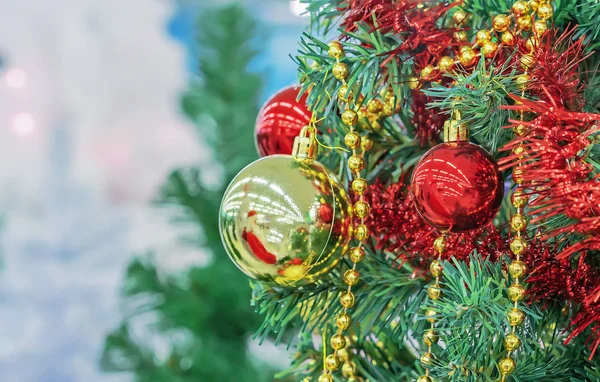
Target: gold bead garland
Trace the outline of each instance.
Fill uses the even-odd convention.
[[[426,320],[430,323],[430,327],[423,335],[423,342],[428,348],[426,352],[421,355],[420,361],[425,368],[425,374],[421,376],[417,379],[417,382],[433,382],[429,368],[435,359],[432,349],[433,345],[439,341],[439,336],[435,329],[437,311],[434,309],[428,308],[425,313]],[[442,266],[441,265],[441,256],[446,247],[446,236],[442,235],[435,239],[433,248],[438,254],[438,258],[431,263],[430,268],[431,274],[435,277],[435,281],[428,287],[427,291],[429,298],[433,301],[438,301],[442,294],[441,287]]]

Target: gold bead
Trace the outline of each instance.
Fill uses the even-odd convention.
[[[421,363],[425,365],[429,366],[433,364],[434,356],[432,353],[428,352],[422,354],[420,358]]]
[[[349,157],[348,162],[348,166],[351,171],[355,172],[359,172],[364,169],[365,165],[364,159],[359,156],[353,155]]]
[[[334,382],[334,380],[331,374],[327,373],[322,373],[319,377],[317,382]]]
[[[523,158],[524,156],[525,150],[524,146],[518,145],[520,146],[516,146],[511,152],[519,158]]]
[[[459,56],[459,60],[462,65],[466,67],[469,67],[475,64],[477,60],[477,56],[475,52],[469,47],[465,48],[467,49],[462,49]]]
[[[536,12],[539,6],[539,2],[536,0],[530,0],[528,3],[530,7],[533,12]]]
[[[356,148],[360,145],[361,139],[360,135],[357,133],[353,131],[351,131],[346,134],[344,138],[344,141],[347,147],[352,148],[350,149]]]
[[[525,288],[520,284],[514,284],[509,287],[507,292],[509,300],[513,302],[517,302],[522,301],[525,295]]]
[[[498,44],[494,42],[490,41],[489,41],[485,43],[481,49],[481,51],[486,58],[493,58],[496,53],[498,48]]]
[[[513,307],[507,314],[507,318],[510,326],[518,326],[522,324],[525,318],[525,316],[524,312],[517,308]]]
[[[348,285],[352,286],[356,285],[359,281],[359,279],[360,275],[358,271],[354,270],[347,270],[344,275],[344,282]]]
[[[340,300],[341,304],[343,307],[348,309],[354,307],[355,303],[355,297],[353,293],[349,291],[346,291],[340,295]]]
[[[523,278],[525,275],[527,271],[527,267],[525,263],[522,261],[518,260],[513,262],[509,265],[509,272],[512,278]]]
[[[527,219],[521,214],[516,214],[512,217],[511,222],[511,228],[515,231],[520,231],[524,230],[527,226]]]
[[[434,249],[438,254],[442,254],[446,248],[447,241],[445,236],[440,236],[436,238],[433,245]]]
[[[326,368],[329,370],[333,371],[338,369],[340,365],[340,361],[338,357],[334,354],[331,354],[327,356],[326,361]]]
[[[535,62],[535,58],[530,54],[526,54],[521,57],[520,62],[521,66],[525,69],[529,68],[533,66]]]
[[[338,93],[338,99],[339,97],[342,101],[347,102],[349,101],[351,94],[347,85],[343,85],[339,88]]]
[[[337,350],[336,354],[340,360],[347,361],[350,357],[350,355],[347,347],[344,348],[339,350]]]
[[[418,77],[414,76],[412,76],[408,78],[408,84],[409,88],[413,90],[418,89],[421,87],[421,83]]]
[[[378,114],[382,112],[384,107],[384,104],[378,99],[374,99],[370,101],[369,101],[367,105],[367,111],[370,113],[374,114]]]
[[[490,31],[486,30],[481,30],[476,33],[476,42],[479,46],[483,46],[485,43],[490,41],[492,37]]]
[[[517,24],[519,29],[522,30],[528,30],[532,29],[533,23],[532,18],[527,15],[523,15],[525,16],[518,17],[517,20]]]
[[[463,42],[467,41],[468,37],[468,36],[466,31],[458,31],[453,33],[453,38],[458,42]]]
[[[428,322],[433,323],[437,320],[435,316],[437,315],[437,312],[435,310],[431,309],[427,309],[425,313],[425,315],[427,319]]]
[[[455,11],[453,15],[453,21],[455,25],[459,25],[466,21],[467,13],[462,10],[463,9],[459,9]]]
[[[537,14],[540,19],[545,20],[546,20],[550,19],[553,15],[554,10],[553,9],[552,5],[548,3],[542,3],[544,4],[540,4],[537,10]]]
[[[417,380],[417,382],[433,382],[433,379],[431,377],[424,375],[422,376],[420,376]]]
[[[433,329],[428,329],[424,334],[423,341],[425,345],[430,346],[437,343],[439,341],[439,337]]]
[[[493,20],[493,26],[495,30],[499,32],[503,32],[507,31],[509,27],[511,22],[509,17],[501,14],[502,15],[497,15]]]
[[[529,130],[525,125],[521,124],[518,124],[520,125],[514,127],[513,130],[513,131],[517,136],[522,137],[523,137],[528,134]]]
[[[355,227],[354,234],[355,238],[361,242],[367,240],[369,236],[369,232],[368,227],[364,224],[360,224]]]
[[[348,77],[349,73],[347,65],[343,63],[336,63],[333,67],[332,72],[334,77],[339,80],[344,80]]]
[[[515,237],[510,243],[510,248],[513,254],[520,256],[528,252],[528,244],[526,240],[522,237]]]
[[[526,42],[526,48],[527,48],[529,52],[533,52],[539,45],[539,40],[537,37],[533,36],[531,37],[529,37]]]
[[[342,58],[344,55],[343,47],[341,43],[338,41],[334,41],[329,44],[329,46],[328,55],[333,58],[338,59]]]
[[[520,0],[516,2],[515,2],[512,7],[512,11],[518,16],[524,15],[528,13],[529,11],[529,6],[525,1]]]
[[[448,56],[444,56],[442,57],[441,57],[439,62],[438,64],[438,68],[443,72],[448,72],[452,70],[454,66],[454,59]]]
[[[354,110],[348,109],[342,113],[341,118],[343,123],[349,126],[351,126],[355,125],[358,121],[358,115]]]
[[[330,342],[331,345],[334,350],[339,350],[345,347],[346,345],[346,340],[344,336],[340,334],[336,334],[331,337]]]
[[[504,345],[507,351],[514,351],[518,349],[519,348],[521,344],[521,340],[520,339],[517,335],[510,333],[505,337],[504,341]]]
[[[514,45],[515,41],[514,40],[514,35],[509,31],[505,32],[504,32],[501,37],[501,41],[506,45],[510,46]]]
[[[352,183],[352,187],[353,191],[360,195],[365,193],[368,188],[368,185],[365,179],[361,178],[355,178]]]
[[[547,26],[546,21],[539,20],[534,23],[533,29],[538,37],[542,36],[547,30]]]
[[[516,79],[516,83],[518,86],[520,90],[526,90],[528,84],[530,80],[530,76],[527,74],[526,73],[519,75]]]
[[[363,201],[357,201],[354,205],[354,211],[355,215],[359,218],[363,218],[367,217],[370,211],[370,207],[369,204]]]
[[[438,277],[441,276],[443,269],[441,264],[438,260],[434,260],[431,264],[430,267],[430,271],[434,277]]]
[[[342,372],[343,376],[347,378],[354,375],[356,372],[356,365],[354,362],[350,361],[351,362],[347,362],[342,365]]]
[[[523,184],[524,181],[523,176],[523,169],[522,169],[519,167],[514,167],[512,173],[514,182],[520,185]]]
[[[364,151],[369,151],[373,146],[373,141],[367,137],[364,137],[364,139],[361,139],[361,149]]]
[[[511,197],[512,204],[517,208],[520,208],[525,207],[529,200],[529,196],[520,188],[516,190],[515,191]]]
[[[508,357],[507,357],[502,359],[498,362],[498,366],[499,370],[502,375],[508,375],[514,372],[516,366],[515,362],[512,358]]]
[[[430,285],[428,288],[428,294],[430,299],[435,300],[439,300],[442,294],[442,291],[439,284],[433,284],[435,285]]]
[[[421,70],[420,74],[420,78],[424,80],[427,80],[432,78],[433,76],[434,78],[434,72],[435,70],[433,66],[431,65],[427,65]]]
[[[360,262],[364,259],[365,255],[365,251],[364,248],[360,247],[355,247],[351,249],[350,254],[350,258],[352,262],[356,263]]]
[[[345,330],[350,326],[351,322],[351,317],[346,313],[340,313],[336,319],[336,323],[339,329],[344,330]]]
[[[362,377],[354,375],[353,377],[352,375],[347,378],[346,382],[363,382],[363,381]],[[373,364],[377,363],[375,362],[377,361],[373,360]]]

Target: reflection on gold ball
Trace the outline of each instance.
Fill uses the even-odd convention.
[[[514,284],[509,287],[507,292],[509,300],[513,302],[517,302],[522,301],[525,295],[525,289],[522,285],[518,284]]]
[[[524,156],[525,150],[524,146],[520,145],[519,145],[514,148],[513,147],[512,153],[518,157],[519,158],[523,158]]]
[[[482,46],[481,51],[487,59],[488,58],[493,58],[496,53],[498,48],[498,44],[492,41],[488,41]]]
[[[336,353],[339,359],[346,361],[349,359],[350,355],[347,347],[344,348],[339,350],[338,349]]]
[[[361,242],[367,240],[369,236],[369,232],[368,227],[364,224],[360,224],[355,227],[354,234],[355,238]]]
[[[351,171],[355,172],[359,172],[364,169],[365,165],[364,159],[362,157],[355,155],[353,155],[349,157],[348,162],[348,166]]]
[[[512,217],[511,222],[511,228],[515,231],[520,231],[524,230],[527,226],[527,219],[521,214],[516,214]]]
[[[346,291],[340,295],[340,301],[342,306],[348,309],[354,307],[355,303],[355,297],[353,293],[349,291]]]
[[[364,151],[369,151],[373,146],[373,141],[367,137],[366,136],[362,139],[361,140],[361,149]]]
[[[535,58],[530,54],[526,54],[521,57],[520,62],[521,66],[526,69],[531,68],[535,63]]]
[[[336,323],[338,327],[342,330],[346,330],[350,325],[351,324],[351,320],[350,316],[346,313],[342,312],[338,316],[336,320]]]
[[[498,362],[498,366],[499,370],[502,375],[508,375],[514,372],[516,366],[515,362],[512,358],[508,357],[502,359]]]
[[[425,365],[429,366],[433,364],[434,356],[432,353],[428,352],[422,354],[420,358],[421,363]]]
[[[350,148],[357,148],[360,144],[361,139],[359,134],[353,131],[351,131],[345,135],[344,140],[345,144]]]
[[[348,77],[349,73],[347,65],[343,63],[336,63],[333,67],[332,69],[332,73],[335,78],[339,80],[344,80]]]
[[[525,125],[521,124],[519,124],[513,128],[513,131],[517,136],[522,137],[523,137],[528,134],[529,130]]]
[[[453,15],[453,22],[456,24],[454,25],[459,25],[465,22],[466,20],[467,14],[461,9],[457,9]]]
[[[519,188],[512,194],[511,199],[512,203],[516,208],[520,208],[525,207],[529,200],[529,196],[520,188]]]
[[[442,254],[444,251],[446,247],[447,241],[445,236],[440,236],[436,238],[433,245],[434,249],[438,254]]]
[[[525,238],[521,237],[514,237],[510,243],[510,248],[512,253],[516,255],[522,255],[528,252],[528,244]]]
[[[538,17],[539,17],[543,20],[545,20],[550,19],[553,15],[553,8],[551,4],[547,3],[542,3],[544,4],[540,4],[537,10]]]
[[[536,0],[530,0],[528,3],[532,11],[536,12],[539,6],[539,2]]]
[[[510,326],[518,326],[522,324],[524,322],[525,316],[524,312],[517,308],[513,307],[507,314],[507,318]]]
[[[527,268],[526,264],[522,261],[518,260],[513,262],[509,265],[509,272],[512,278],[522,278],[526,275],[527,269]]]
[[[344,275],[344,282],[348,285],[353,286],[357,284],[359,282],[360,276],[359,272],[356,270],[347,270]]]
[[[525,15],[517,18],[517,24],[520,30],[528,30],[532,29],[533,23],[532,18],[529,16]]]
[[[536,33],[537,37],[539,37],[543,35],[547,30],[548,29],[547,26],[546,22],[541,20],[539,20],[535,22],[533,28]]]
[[[331,337],[330,342],[331,345],[334,350],[339,350],[345,347],[346,345],[346,341],[344,336],[340,334],[336,334]]]
[[[459,60],[462,65],[466,67],[469,67],[473,65],[477,62],[477,56],[475,52],[469,47],[465,48],[467,49],[461,49],[460,55],[459,56]]]
[[[510,333],[505,337],[504,342],[504,343],[506,350],[510,351],[514,351],[518,349],[519,348],[521,344],[521,340],[520,339],[517,335]]]
[[[467,41],[468,37],[467,32],[463,30],[464,31],[458,31],[453,33],[453,38],[458,42],[463,42]]]
[[[507,31],[510,25],[510,18],[505,15],[497,15],[493,20],[493,25],[494,29],[498,32],[503,32]]]
[[[529,11],[529,6],[525,1],[520,0],[516,2],[515,2],[512,7],[512,11],[518,16],[524,15],[528,13]]]
[[[246,167],[235,177],[226,190],[221,203],[219,218],[219,228],[224,246],[232,261],[248,276],[263,281],[274,282],[287,286],[305,285],[313,282],[329,272],[346,252],[351,235],[351,219],[347,193],[336,178],[319,162],[300,162],[287,155],[275,155],[262,158]]]
[[[439,337],[433,329],[428,329],[424,334],[423,341],[425,345],[430,346],[437,343],[439,341]]]
[[[355,125],[358,121],[358,115],[354,110],[348,109],[342,113],[341,118],[343,123],[349,126],[351,126]]]
[[[329,44],[329,46],[328,55],[333,58],[338,59],[342,58],[344,55],[343,47],[341,43],[338,41],[334,41]]]
[[[347,85],[343,85],[339,88],[338,92],[338,96],[342,101],[347,102],[348,102],[351,91],[350,93],[349,88]]]
[[[435,300],[439,300],[442,294],[442,291],[439,284],[435,284],[428,287],[428,295],[430,299]]]
[[[350,361],[351,362],[347,362],[342,365],[342,373],[344,377],[348,378],[356,373],[356,365],[354,362]]]
[[[338,369],[340,365],[340,361],[338,357],[336,355],[332,354],[331,354],[327,356],[326,361],[326,368],[332,371],[333,371]]]
[[[426,318],[427,316],[427,321],[431,323],[437,322],[436,321],[436,317],[437,313],[435,310],[431,309],[427,309],[425,313]]]
[[[364,259],[365,255],[365,251],[364,248],[360,247],[355,247],[351,249],[350,254],[350,258],[352,262],[356,263],[360,262]]]
[[[355,178],[352,183],[352,187],[353,191],[360,195],[361,194],[362,194],[368,189],[368,185],[365,179],[361,178]]]
[[[512,173],[513,179],[515,183],[520,185],[523,184],[524,181],[523,176],[523,169],[519,167],[514,167]]]
[[[515,44],[514,35],[509,31],[502,33],[501,39],[502,43],[507,44],[505,45],[511,46]]]
[[[490,41],[492,37],[490,31],[486,30],[481,30],[476,33],[476,42],[479,46],[483,46],[486,42]]]
[[[438,277],[441,276],[442,272],[443,269],[441,264],[438,260],[434,260],[431,264],[430,267],[430,271],[434,277]]]
[[[383,103],[378,99],[374,99],[370,101],[369,101],[367,105],[367,111],[370,113],[374,114],[378,114],[382,112],[384,107]]]
[[[444,56],[442,57],[441,57],[439,62],[438,64],[438,68],[443,72],[447,72],[451,71],[454,67],[454,59],[448,56]]]
[[[360,200],[355,203],[354,207],[354,211],[355,215],[359,218],[364,218],[368,216],[370,211],[370,207],[369,204],[363,201]]]

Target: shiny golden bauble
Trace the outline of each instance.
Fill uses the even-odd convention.
[[[350,356],[350,355],[349,351],[347,347],[344,348],[339,350],[337,350],[336,354],[339,359],[343,361],[345,361],[349,360]]]
[[[505,337],[504,341],[504,345],[507,351],[514,351],[518,349],[520,347],[521,343],[521,342],[520,338],[516,335],[512,333],[510,333]]]
[[[520,30],[531,30],[533,25],[533,22],[531,17],[526,15],[517,18],[517,25]]]
[[[458,31],[453,33],[453,38],[458,42],[463,42],[467,41],[468,37],[468,36],[466,31]]]
[[[502,33],[501,40],[503,44],[510,46],[514,45],[515,41],[513,33],[509,31]]]
[[[421,83],[418,77],[414,76],[412,76],[408,78],[408,84],[409,88],[413,90],[418,89],[421,87]]]
[[[422,354],[420,358],[421,363],[428,366],[432,365],[434,360],[434,356],[432,353],[428,352],[427,352],[423,354]]]
[[[517,302],[522,301],[524,297],[526,292],[524,287],[520,284],[513,284],[508,288],[507,293],[509,300],[513,302]]]
[[[525,317],[525,315],[523,311],[517,308],[513,307],[507,314],[507,318],[510,326],[517,326],[521,325],[524,321]]]
[[[457,9],[454,13],[452,18],[455,25],[459,25],[463,24],[466,21],[467,15],[468,14],[461,9]]]
[[[348,166],[351,171],[355,172],[359,172],[363,170],[365,166],[365,162],[363,158],[359,156],[353,155],[349,157],[348,162]]]
[[[318,381],[319,382],[334,382],[334,379],[331,374],[327,373],[323,373],[319,376]]]
[[[517,208],[521,208],[527,205],[528,201],[529,201],[529,197],[523,189],[519,188],[519,189],[515,190],[511,197],[512,204]]]
[[[343,376],[347,378],[354,375],[356,372],[356,365],[354,362],[350,361],[351,362],[347,362],[342,365],[342,372]]]
[[[482,46],[481,51],[486,58],[493,58],[495,55],[498,49],[498,44],[492,41],[488,41]]]
[[[498,32],[503,32],[507,31],[510,25],[510,19],[508,16],[504,15],[501,14],[494,17],[493,21],[493,25],[494,29]]]
[[[519,256],[524,254],[527,253],[528,249],[528,244],[525,238],[521,237],[515,237],[511,240],[510,244],[510,248],[512,253]]]
[[[373,145],[373,141],[367,137],[363,137],[365,138],[361,139],[361,149],[364,151],[368,151],[372,149]]]
[[[334,41],[329,44],[329,46],[328,55],[333,58],[338,59],[342,58],[344,55],[343,47],[341,43],[338,41]]]
[[[526,54],[521,57],[520,62],[521,66],[525,69],[531,68],[535,63],[535,58],[530,54]]]
[[[427,65],[421,70],[420,74],[420,78],[424,80],[427,80],[432,78],[434,74],[435,70],[433,66],[431,65]]]
[[[443,269],[441,264],[440,261],[436,260],[434,260],[430,265],[430,271],[434,277],[438,277],[441,276]]]
[[[360,273],[356,270],[347,270],[344,274],[344,281],[347,285],[352,286],[356,285],[359,281],[360,277]]]
[[[448,56],[445,56],[441,57],[439,62],[438,64],[438,68],[443,72],[449,72],[454,68],[455,62],[454,64],[454,59]]]
[[[354,110],[348,109],[343,112],[341,116],[342,122],[346,125],[350,126],[354,126],[358,121],[358,115]]]
[[[367,111],[370,113],[374,114],[378,114],[382,112],[384,107],[384,105],[381,100],[377,99],[372,99],[374,100],[369,101],[367,105]]]
[[[483,46],[486,42],[491,41],[492,36],[489,30],[481,30],[476,33],[475,39],[476,37],[476,42],[479,46]]]
[[[530,80],[530,76],[527,74],[526,73],[519,75],[516,79],[516,83],[518,86],[520,90],[526,90],[528,84]]]
[[[339,88],[338,92],[338,96],[342,101],[347,102],[348,102],[351,94],[347,85],[343,85]]]
[[[512,277],[516,279],[522,278],[526,275],[527,269],[527,268],[526,264],[522,261],[518,260],[511,263],[508,268],[511,276]]]
[[[519,16],[527,14],[529,11],[529,6],[526,1],[519,0],[514,3],[512,7],[512,10],[515,15]]]
[[[534,23],[533,29],[538,37],[540,37],[546,32],[548,28],[547,27],[546,21],[539,20]]]
[[[428,329],[424,334],[423,341],[427,346],[431,346],[434,344],[438,343],[439,339],[439,337],[433,329]]]
[[[498,363],[498,367],[501,374],[504,375],[508,375],[514,372],[514,371],[516,367],[515,361],[511,358],[509,357],[505,357],[507,358],[502,358]]]
[[[340,295],[340,302],[343,307],[348,309],[354,307],[355,303],[355,297],[353,293],[349,291],[346,291]]]
[[[353,131],[351,131],[346,134],[344,138],[344,143],[345,141],[346,146],[352,149],[356,148],[360,145],[361,141],[361,138],[359,134]]]
[[[349,71],[347,65],[343,63],[337,63],[333,66],[332,71],[332,73],[335,78],[339,80],[344,80],[348,77],[349,73]]]
[[[361,200],[360,200],[355,203],[353,208],[355,215],[359,218],[364,218],[368,216],[370,211],[370,207],[369,204]]]
[[[344,336],[340,334],[336,334],[331,337],[330,341],[331,347],[335,350],[339,350],[345,347],[346,345],[346,340]]]
[[[445,251],[447,243],[447,240],[445,236],[440,236],[436,238],[433,245],[435,251],[439,254],[441,254]]]
[[[539,40],[537,37],[531,36],[533,37],[529,37],[526,42],[526,48],[527,48],[529,52],[534,52],[534,51],[539,45]]]
[[[368,185],[365,179],[361,178],[358,178],[354,179],[351,186],[353,191],[360,195],[365,193],[368,188]]]
[[[363,247],[355,247],[350,250],[350,258],[352,262],[356,263],[360,262],[364,259],[365,255],[365,251]]]
[[[523,137],[528,134],[529,130],[525,125],[521,124],[519,124],[513,128],[513,131],[517,136],[522,137]]]
[[[467,49],[463,49],[460,53],[459,56],[459,60],[462,65],[466,67],[469,67],[473,65],[477,62],[477,56],[475,52],[469,47]]]
[[[351,317],[346,313],[343,312],[338,315],[336,319],[336,323],[339,329],[344,330],[346,330],[351,324]]]
[[[524,181],[523,176],[523,169],[522,169],[519,167],[515,167],[512,172],[512,176],[515,183],[520,185],[523,184]]]
[[[518,157],[519,158],[523,158],[525,153],[525,149],[524,146],[520,145],[513,148],[512,153]]]
[[[425,313],[425,315],[427,319],[428,322],[432,323],[436,322],[437,318],[436,320],[437,313],[435,310],[431,309],[427,309]]]
[[[368,227],[364,224],[360,224],[355,227],[354,232],[354,237],[361,242],[367,240],[369,236],[369,232]]]
[[[424,375],[422,376],[420,376],[417,380],[417,382],[433,382],[433,379],[431,377]]]
[[[326,368],[329,370],[334,371],[338,369],[340,365],[340,360],[335,354],[331,354],[327,356],[325,363]]]
[[[436,284],[429,286],[428,289],[427,288],[429,298],[433,300],[439,300],[442,294],[442,291],[439,284]]]
[[[548,20],[548,19],[552,18],[554,11],[552,5],[546,2],[544,3],[539,5],[537,12],[538,17],[543,20]]]
[[[523,231],[527,226],[527,219],[521,214],[515,214],[511,219],[511,228],[515,231]]]
[[[332,270],[347,250],[351,234],[351,216],[347,193],[336,178],[318,161],[298,161],[288,155],[271,155],[258,160],[244,168],[231,182],[224,194],[219,213],[219,228],[223,244],[232,261],[247,275],[258,280],[277,283],[287,286],[305,285],[315,281]]]
[[[529,6],[533,12],[536,12],[539,6],[539,2],[536,0],[530,0],[528,3]],[[543,1],[545,0],[541,0]]]

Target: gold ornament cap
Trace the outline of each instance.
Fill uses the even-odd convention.
[[[453,115],[451,120],[447,120],[444,125],[444,142],[464,142],[469,141],[469,133],[468,129],[461,121],[461,114],[459,110],[454,110]]]
[[[316,139],[315,133],[315,129],[306,125],[304,128],[302,128],[299,134],[295,139],[294,142],[292,154],[295,159],[301,161],[311,161],[316,159],[318,151],[318,145]]]

